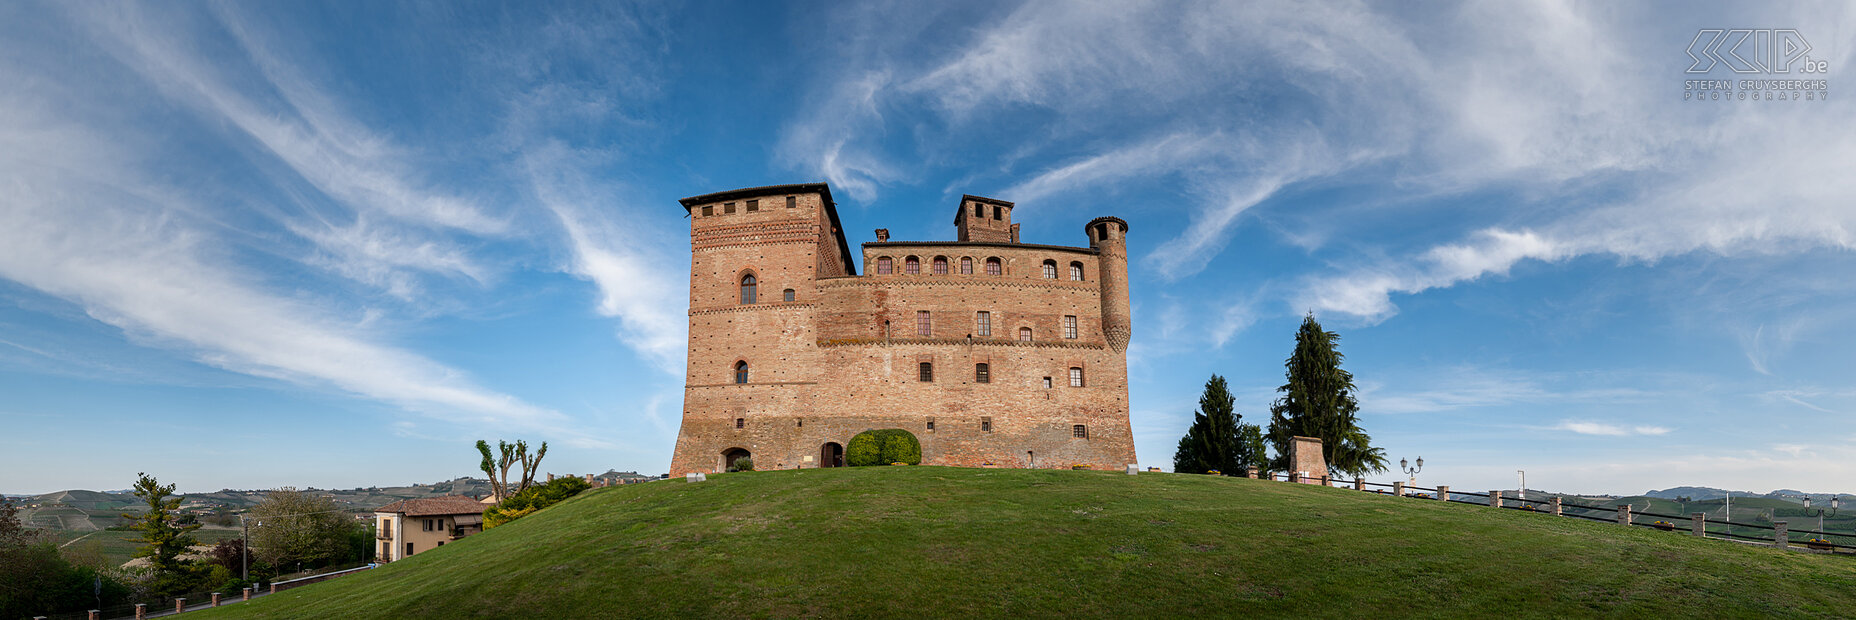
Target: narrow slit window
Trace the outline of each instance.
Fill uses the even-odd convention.
[[[981,432],[992,432],[992,419],[989,417],[981,417]]]
[[[1064,338],[1069,339],[1077,339],[1078,335],[1077,320],[1075,316],[1067,315],[1063,317]]]
[[[917,335],[922,336],[932,336],[931,312],[926,310],[917,312]]]
[[[975,367],[975,383],[990,383],[990,373],[989,364],[985,363],[978,363]]]
[[[976,327],[977,335],[981,337],[991,337],[991,322],[990,311],[978,311],[976,314]]]
[[[918,364],[919,378],[919,382],[933,382],[933,366],[932,362],[921,362]]]

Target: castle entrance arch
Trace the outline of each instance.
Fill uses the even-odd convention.
[[[723,466],[723,471],[729,471],[735,468],[737,462],[743,459],[751,459],[751,452],[743,448],[736,447],[725,450],[722,454]]]
[[[841,444],[834,442],[827,442],[821,447],[820,462],[820,467],[841,467],[845,466],[844,459],[844,449]]]

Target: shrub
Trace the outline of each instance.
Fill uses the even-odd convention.
[[[895,463],[918,465],[921,461],[921,450],[919,440],[910,432],[900,429],[878,429],[860,433],[852,438],[846,450],[846,461],[849,466],[868,466]]]
[[[754,471],[755,466],[752,458],[742,458],[736,460],[731,466],[731,471],[741,471],[745,472],[750,471]]]
[[[556,479],[544,484],[533,486],[485,510],[484,515],[484,528],[488,529],[509,522],[567,499],[590,488],[589,484],[580,477],[569,476]]]

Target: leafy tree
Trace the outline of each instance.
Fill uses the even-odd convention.
[[[123,518],[135,520],[133,527],[143,535],[134,541],[146,544],[133,553],[134,558],[148,558],[157,575],[169,575],[182,572],[183,563],[178,556],[198,541],[189,533],[200,528],[200,524],[180,524],[175,512],[184,498],[174,495],[176,484],[160,485],[156,479],[140,472],[134,488],[134,495],[144,500],[150,509],[139,515],[123,514]]]
[[[261,559],[281,569],[298,565],[317,567],[340,563],[351,559],[350,539],[353,531],[361,527],[332,498],[301,492],[289,486],[267,494],[266,498],[251,509],[249,519],[255,523],[251,530],[253,552]]]
[[[1268,436],[1276,454],[1275,468],[1286,470],[1289,447],[1295,436],[1315,437],[1322,441],[1323,455],[1332,473],[1356,476],[1386,471],[1384,450],[1370,446],[1370,436],[1357,426],[1356,414],[1358,409],[1352,375],[1340,367],[1344,356],[1337,350],[1339,334],[1324,330],[1311,314],[1305,317],[1297,333],[1295,350],[1285,363],[1287,382],[1276,390],[1283,395],[1272,404]]]
[[[519,440],[513,444],[499,440],[498,445],[498,456],[493,457],[489,444],[483,440],[478,440],[475,444],[482,457],[480,468],[490,480],[493,495],[500,500],[508,498],[533,486],[535,478],[539,471],[539,464],[547,450],[547,443],[543,441],[532,457],[528,452],[528,446],[525,441]],[[516,489],[510,489],[508,482],[509,470],[518,464],[521,468]]]
[[[56,541],[44,531],[27,528],[18,516],[18,508],[10,502],[0,501],[0,618],[21,618],[94,608],[123,601],[130,591],[120,581],[92,566],[75,564],[61,557]],[[93,590],[101,584],[101,592]]]

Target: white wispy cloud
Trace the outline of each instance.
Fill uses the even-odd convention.
[[[1672,430],[1665,427],[1644,425],[1630,426],[1601,422],[1570,420],[1565,420],[1556,425],[1544,428],[1546,430],[1565,431],[1584,435],[1605,436],[1658,436],[1667,434]]]

